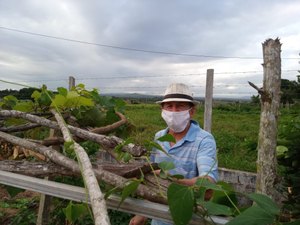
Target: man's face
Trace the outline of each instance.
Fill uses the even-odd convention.
[[[193,104],[186,102],[166,102],[162,104],[162,109],[165,110],[174,112],[178,112],[188,110],[192,108],[191,112],[192,111],[195,111],[193,110],[194,108]]]

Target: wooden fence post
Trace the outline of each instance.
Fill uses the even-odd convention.
[[[276,191],[277,165],[276,153],[277,137],[277,125],[280,103],[281,70],[281,57],[280,59],[281,45],[279,39],[274,40],[268,39],[263,44],[263,55],[264,59],[263,68],[264,72],[263,79],[263,89],[260,89],[261,99],[261,107],[260,126],[258,144],[257,176],[256,187],[256,192],[266,194],[274,200],[276,201],[279,197]]]
[[[75,85],[75,78],[73,76],[69,76],[69,90],[71,90]]]
[[[212,108],[213,90],[213,85],[214,71],[213,69],[209,69],[207,70],[206,83],[206,87],[205,102],[204,121],[204,130],[211,132],[212,120]]]
[[[45,225],[49,224],[50,210],[51,205],[52,201],[52,196],[41,194],[40,196],[39,207],[36,225]],[[69,76],[69,90],[71,90],[75,85],[75,79],[73,76]],[[49,138],[54,137],[55,135],[55,130],[51,129],[50,132]],[[43,179],[48,180],[48,176]]]

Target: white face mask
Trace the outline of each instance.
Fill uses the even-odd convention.
[[[161,116],[165,121],[169,128],[176,133],[179,133],[183,131],[187,126],[190,120],[190,115],[189,113],[190,109],[188,110],[178,112],[174,112],[165,110],[162,110]]]

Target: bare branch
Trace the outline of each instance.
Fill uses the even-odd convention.
[[[63,118],[59,115],[60,114],[53,109],[49,111],[51,111],[55,117],[58,123],[64,138],[65,142],[73,142],[73,147],[77,157],[81,170],[84,182],[88,191],[94,216],[95,224],[98,225],[109,225],[110,223],[107,211],[107,208],[105,200],[93,170],[92,165],[88,156],[84,149],[77,143],[73,141],[72,137]]]
[[[91,132],[101,134],[106,134],[110,132],[127,123],[127,119],[126,118],[122,113],[118,112],[115,113],[119,116],[120,120],[110,125],[104,126],[106,127],[101,127],[90,129]]]
[[[0,131],[7,132],[15,132],[24,131],[38,127],[42,126],[41,125],[34,123],[27,123],[25,124],[24,124],[17,126],[4,127],[0,127]]]
[[[258,91],[259,94],[263,95],[264,93],[264,92],[263,88],[259,88],[254,84],[252,82],[248,81],[249,85],[251,86]]]
[[[44,155],[52,161],[59,165],[63,166],[75,173],[81,173],[78,164],[73,160],[65,156],[51,148],[35,143],[29,141],[0,131],[0,137],[8,142],[12,143],[16,145],[20,145],[26,148],[31,150],[36,151]],[[108,184],[121,188],[125,187],[128,180],[122,177],[104,170],[102,168],[98,168],[95,170],[95,174],[98,180],[101,180]],[[137,195],[143,198],[154,202],[166,204],[166,199],[161,196],[156,188],[151,188],[144,185],[140,184],[137,190]]]
[[[74,134],[80,138],[93,141],[99,144],[105,149],[114,149],[117,145],[122,143],[123,141],[122,139],[115,136],[107,136],[99,134],[96,134],[73,126],[67,125],[68,129]],[[7,117],[9,117],[22,118],[41,125],[49,127],[53,129],[59,129],[59,127],[57,123],[53,121],[26,113],[14,110],[1,110],[0,112],[0,116]],[[148,151],[144,148],[133,144],[129,144],[129,145],[123,147],[123,150],[128,152],[134,156],[140,156],[146,153]]]

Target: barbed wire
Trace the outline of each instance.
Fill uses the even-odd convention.
[[[121,50],[139,52],[155,54],[171,55],[178,56],[192,57],[203,58],[215,58],[232,59],[255,60],[259,60],[264,59],[261,57],[255,57],[249,56],[251,57],[243,56],[230,56],[214,55],[192,54],[184,53],[170,52],[164,51],[148,50],[144,49],[132,48],[120,46],[104,44],[91,42],[79,40],[77,39],[73,39],[62,37],[33,32],[12,28],[1,26],[0,25],[0,29],[9,31],[14,32],[37,36],[41,37],[48,38],[65,41],[77,43],[91,45],[108,48],[118,49]],[[287,58],[283,57],[282,59],[291,60],[299,60],[300,58],[299,57],[295,58]]]

